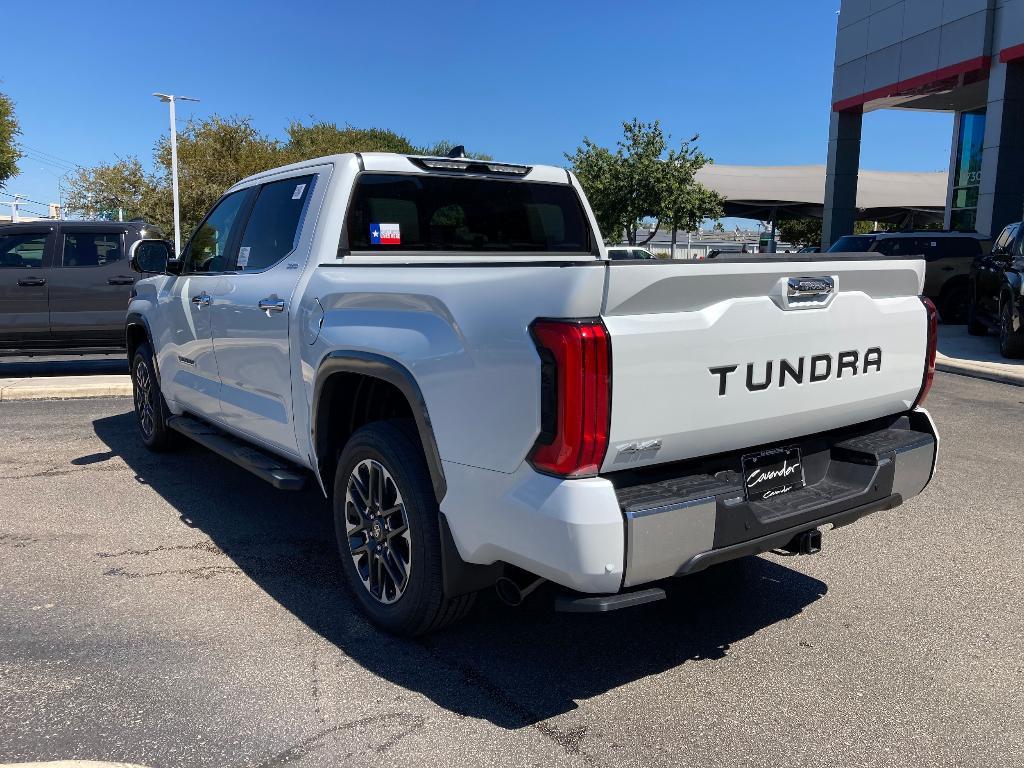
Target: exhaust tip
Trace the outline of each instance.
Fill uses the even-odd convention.
[[[498,597],[502,602],[511,607],[517,607],[522,604],[524,597],[518,585],[511,579],[505,576],[500,576],[495,583],[495,590]]]
[[[536,577],[527,585],[521,588],[515,580],[507,576],[500,576],[495,583],[495,590],[499,600],[511,607],[519,607],[527,597],[547,580],[542,577]]]

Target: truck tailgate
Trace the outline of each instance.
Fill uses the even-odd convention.
[[[601,471],[610,472],[770,444],[910,410],[922,386],[927,346],[927,312],[919,298],[924,276],[923,260],[856,260],[839,258],[813,261],[756,260],[720,263],[609,263],[602,318],[610,334],[612,354],[612,401],[609,448]]]

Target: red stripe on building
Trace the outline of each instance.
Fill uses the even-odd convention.
[[[991,63],[990,56],[978,57],[888,85],[859,95],[838,101],[833,104],[833,111],[840,112],[859,108],[870,102],[880,99],[907,95],[926,86],[939,83],[945,80],[965,74],[988,69]]]
[[[999,58],[1002,63],[1007,63],[1019,60],[1024,58],[1024,44],[1023,44],[1007,48],[1001,51]]]

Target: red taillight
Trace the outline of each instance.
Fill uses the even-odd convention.
[[[568,477],[597,475],[607,450],[610,413],[610,344],[607,332],[601,321],[538,320],[531,325],[531,332],[542,358],[541,405],[541,434],[530,456],[531,465],[542,472]]]
[[[925,369],[921,390],[914,404],[914,408],[920,406],[925,400],[931,388],[935,372],[937,350],[938,320],[938,313],[933,302],[926,297],[920,296],[921,300],[925,307],[927,316],[927,343]]]

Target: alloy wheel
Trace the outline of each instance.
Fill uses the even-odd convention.
[[[154,394],[153,379],[147,364],[144,360],[140,360],[135,367],[134,384],[134,394],[135,408],[143,436],[148,439],[153,436],[155,428]]]
[[[384,465],[374,459],[364,459],[354,467],[347,481],[345,505],[345,520],[350,552],[357,573],[367,591],[382,604],[392,604],[402,597],[409,583],[411,564],[411,540],[406,508],[395,481]]]

